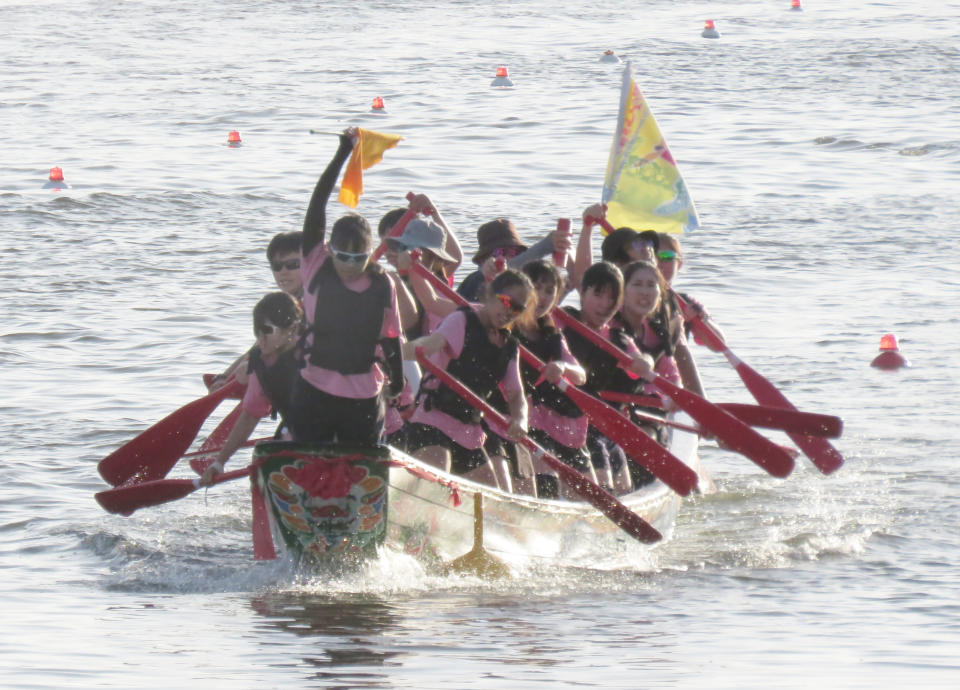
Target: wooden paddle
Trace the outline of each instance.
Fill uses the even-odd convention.
[[[754,405],[743,403],[714,403],[719,407],[730,413],[750,426],[772,429],[829,438],[839,437],[842,431],[842,420],[835,416],[761,405]],[[599,391],[596,397],[613,402],[618,402],[658,408],[664,408],[662,400],[658,397],[627,394],[613,391]]]
[[[587,416],[595,428],[622,448],[627,455],[682,496],[687,496],[698,484],[698,474],[649,436],[644,431],[607,404],[563,380],[558,386]],[[422,264],[414,261],[412,269],[427,280],[446,297],[462,307],[469,303]],[[533,353],[521,345],[519,351],[526,362],[541,372],[546,365]]]
[[[693,314],[687,317],[690,308],[678,294],[678,301],[694,331],[712,350],[722,352],[728,361],[736,370],[742,381],[758,403],[772,407],[796,411],[797,409],[771,382],[736,356],[717,333],[706,324],[699,315]],[[844,462],[842,455],[826,440],[818,436],[792,431],[787,431],[788,436],[815,465],[823,474],[829,474],[837,470]]]
[[[205,420],[222,401],[242,389],[242,385],[234,380],[216,391],[194,401],[172,413],[117,449],[98,463],[98,471],[107,482],[114,486],[126,483],[148,481],[163,478],[191,445]]]
[[[525,437],[518,441],[556,472],[561,480],[592,505],[602,512],[612,521],[633,537],[646,544],[655,543],[662,539],[660,532],[624,505],[619,500],[589,479],[550,454],[529,438]],[[417,358],[422,367],[459,395],[472,406],[483,412],[487,421],[505,432],[509,425],[505,417],[462,383],[428,359],[421,349],[417,349]]]
[[[200,477],[193,479],[158,479],[129,484],[99,492],[94,497],[107,512],[129,516],[138,509],[163,504],[187,496],[200,488]],[[245,476],[250,476],[251,466],[218,475],[212,479],[213,485]]]
[[[696,394],[676,386],[660,376],[651,374],[648,380],[669,397],[705,429],[723,442],[725,446],[746,456],[773,476],[788,477],[794,466],[793,459],[781,448],[755,431],[731,414]],[[552,313],[557,321],[577,331],[596,345],[616,358],[623,367],[630,367],[633,359],[615,345],[568,313],[558,308]]]

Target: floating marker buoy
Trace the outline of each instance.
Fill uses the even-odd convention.
[[[239,132],[235,130],[228,132],[227,142],[229,147],[238,147],[242,145],[242,140]]]
[[[372,99],[371,109],[370,113],[386,114],[383,98],[378,96]]]
[[[599,61],[605,63],[618,63],[622,62],[620,58],[615,54],[613,50],[606,50],[600,58]]]
[[[803,11],[803,6],[802,8],[801,0],[792,0],[791,5],[791,10],[794,11]]]
[[[43,188],[46,189],[58,189],[57,190],[66,188],[69,189],[70,185],[65,182],[62,168],[55,166],[49,170],[48,182],[44,184]]]
[[[702,37],[707,38],[715,39],[720,37],[720,33],[716,27],[714,20],[709,20],[705,20],[705,25],[703,30],[701,34]]]
[[[910,363],[900,352],[895,334],[886,334],[882,336],[880,343],[880,352],[871,363],[873,367],[885,370],[894,370],[904,367],[911,367]]]
[[[497,67],[495,78],[491,83],[491,87],[499,87],[504,88],[513,86],[513,82],[508,78],[508,69],[504,66]]]

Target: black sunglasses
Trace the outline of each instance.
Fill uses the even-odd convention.
[[[338,260],[345,263],[349,263],[351,262],[359,264],[364,263],[371,254],[368,252],[356,253],[343,251],[334,249],[332,252],[333,256]]]
[[[278,328],[272,324],[267,323],[255,326],[254,330],[256,334],[268,335],[272,335]]]
[[[300,259],[292,259],[281,262],[275,262],[271,261],[271,267],[274,272],[279,272],[284,269],[289,270],[298,270],[301,264]]]

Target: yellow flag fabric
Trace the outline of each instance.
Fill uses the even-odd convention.
[[[651,229],[661,232],[680,233],[696,229],[700,225],[696,210],[676,163],[662,135],[655,119],[636,82],[632,66],[628,63],[624,71],[619,116],[605,176],[602,200],[607,205],[606,218],[614,228],[629,227],[639,231]]]
[[[359,198],[363,191],[362,170],[367,169],[382,160],[385,151],[396,146],[403,137],[396,135],[386,134],[358,128],[358,139],[344,173],[341,183],[338,200],[342,203],[353,208],[357,207]]]

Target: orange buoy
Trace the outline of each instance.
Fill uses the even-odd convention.
[[[371,110],[372,113],[385,114],[386,112],[384,102],[382,97],[377,96],[372,99]]]
[[[491,83],[491,87],[496,87],[505,88],[513,86],[513,82],[509,79],[507,67],[501,66],[497,68],[494,80]]]
[[[886,334],[882,336],[880,343],[880,352],[871,363],[871,366],[877,368],[885,370],[895,370],[904,367],[911,367],[910,362],[901,354],[895,334]]]

